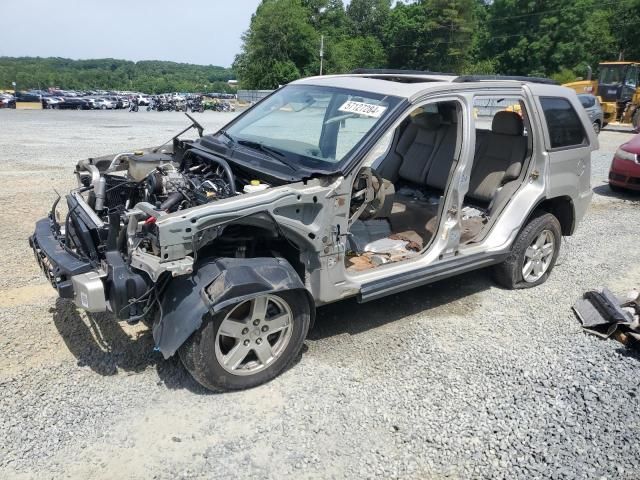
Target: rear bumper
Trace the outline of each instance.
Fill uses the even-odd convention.
[[[614,157],[609,174],[609,183],[613,185],[625,188],[632,190],[636,190],[640,191],[640,164],[637,163],[631,160],[627,160]]]

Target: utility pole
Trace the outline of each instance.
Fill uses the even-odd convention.
[[[320,54],[320,77],[323,73],[323,66],[324,46],[324,35],[321,35]]]

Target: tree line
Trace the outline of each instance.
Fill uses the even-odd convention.
[[[436,72],[546,76],[565,82],[584,76],[588,65],[595,68],[600,61],[621,59],[640,60],[640,44],[634,36],[640,21],[640,0],[405,0],[392,4],[392,0],[351,0],[347,5],[341,0],[262,0],[251,20],[249,29],[243,36],[242,52],[236,57],[233,67],[243,88],[269,89],[304,76],[317,75],[320,70],[320,37],[324,37],[323,73],[344,73],[356,68],[388,68],[426,70]]]
[[[13,81],[17,82],[17,88],[23,90],[55,87],[68,90],[103,90],[136,91],[148,93],[181,92],[225,92],[233,90],[226,84],[227,80],[235,78],[232,69],[215,66],[206,66],[164,61],[142,61],[136,62],[112,59],[76,60],[60,58],[19,57],[0,57],[0,88],[10,89]]]

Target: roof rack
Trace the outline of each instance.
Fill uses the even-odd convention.
[[[458,83],[476,82],[485,81],[508,80],[532,83],[546,84],[551,85],[559,85],[559,83],[551,79],[542,77],[514,76],[502,75],[462,75],[464,76],[459,76],[452,81]]]
[[[426,76],[431,75],[435,75],[456,76],[455,74],[429,71],[412,70],[394,69],[375,69],[357,68],[348,73],[353,74],[357,74],[384,75],[424,75]]]

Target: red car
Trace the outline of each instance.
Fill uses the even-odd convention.
[[[614,155],[609,174],[609,185],[612,190],[617,190],[626,189],[640,191],[640,135],[636,135],[629,141],[620,146]]]

